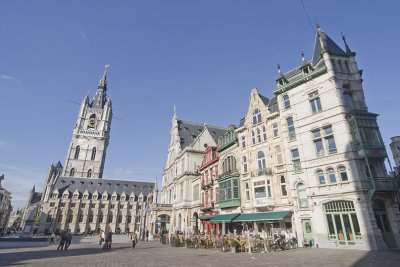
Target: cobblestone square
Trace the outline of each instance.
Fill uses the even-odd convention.
[[[69,266],[155,266],[159,267],[186,266],[200,266],[204,267],[213,266],[320,266],[399,266],[400,254],[398,250],[376,252],[352,250],[328,249],[306,249],[300,248],[292,250],[275,252],[250,254],[246,253],[238,253],[234,254],[213,249],[187,249],[183,247],[177,248],[161,244],[155,241],[139,242],[135,249],[131,249],[129,240],[127,236],[115,236],[111,252],[102,250],[95,237],[87,237],[80,239],[75,236],[71,247],[66,251],[56,251],[57,245],[50,245],[46,242],[35,243],[31,242],[0,242],[0,266],[50,266],[54,267]]]

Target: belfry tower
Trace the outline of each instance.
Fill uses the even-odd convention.
[[[94,178],[102,178],[107,147],[109,142],[112,116],[112,106],[111,101],[107,96],[107,72],[110,65],[106,65],[105,71],[100,81],[95,95],[91,101],[87,95],[81,103],[77,120],[74,128],[72,137],[63,171],[63,176]]]

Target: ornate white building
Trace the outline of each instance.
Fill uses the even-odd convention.
[[[377,114],[371,113],[366,105],[362,83],[362,73],[355,60],[355,53],[351,51],[344,38],[345,49],[340,48],[326,33],[318,29],[312,59],[308,62],[302,54],[301,65],[289,72],[283,74],[279,68],[273,99],[267,99],[254,88],[251,92],[248,113],[236,129],[234,125],[219,137],[218,146],[219,155],[217,180],[204,183],[205,172],[209,168],[200,168],[203,181],[203,193],[217,196],[211,208],[207,198],[200,217],[207,227],[200,230],[217,229],[217,233],[240,232],[245,229],[273,231],[279,229],[289,230],[297,236],[300,243],[327,248],[382,249],[400,247],[400,231],[399,192],[395,181],[386,168],[387,153],[377,123]],[[184,167],[199,161],[204,149],[198,150],[201,143],[193,136],[193,145],[198,147],[195,151],[191,146],[183,147],[178,122],[173,120],[168,160],[163,179],[163,203],[170,203],[173,229],[184,230],[193,214],[198,214],[198,202],[191,201],[191,187],[197,185],[200,177],[196,172],[195,163],[189,174]],[[392,146],[396,146],[399,139],[395,139]],[[395,149],[394,154],[396,161],[398,154]]]
[[[101,229],[105,230],[111,228],[113,232],[122,233],[135,230],[139,231],[145,229],[150,222],[146,219],[146,213],[152,204],[156,189],[155,183],[102,179],[107,147],[109,141],[112,116],[112,108],[111,101],[107,96],[107,73],[108,65],[98,86],[96,94],[91,101],[87,95],[82,102],[68,151],[65,166],[58,162],[50,167],[48,175],[45,179],[40,205],[40,209],[37,215],[40,221],[38,228],[38,233],[58,232],[69,229],[74,233],[80,233],[97,232]]]

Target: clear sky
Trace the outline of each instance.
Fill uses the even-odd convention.
[[[257,87],[264,96],[272,97],[277,71],[276,65],[280,63],[283,71],[289,71],[300,64],[302,49],[307,60],[312,57],[315,34],[299,0],[285,1],[188,0],[104,1],[11,1],[2,0],[0,6],[0,174],[6,175],[2,185],[12,193],[14,207],[23,207],[30,189],[35,185],[38,191],[42,191],[43,181],[51,164],[59,160],[64,164],[79,107],[76,102],[80,103],[87,93],[93,96],[106,64],[110,64],[108,79],[108,94],[113,102],[114,116],[103,178],[151,181],[157,177],[159,182],[165,165],[174,103],[180,119],[222,126],[237,124],[247,111],[250,88]],[[303,0],[313,25],[317,20],[324,31],[343,48],[340,32],[345,33],[350,48],[357,53],[358,67],[364,70],[363,78],[367,104],[371,112],[380,113],[379,122],[386,146],[390,143],[390,137],[400,134],[398,115],[400,91],[400,36],[399,1],[336,1]]]

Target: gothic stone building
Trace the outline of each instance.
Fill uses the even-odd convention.
[[[72,137],[64,167],[58,162],[50,167],[48,175],[45,180],[39,215],[40,221],[38,233],[58,232],[69,229],[74,233],[87,233],[111,228],[113,232],[123,232],[138,231],[146,228],[146,212],[152,202],[156,184],[149,182],[140,182],[102,179],[107,147],[109,142],[112,116],[112,107],[110,98],[107,98],[107,68],[99,83],[96,94],[91,101],[87,95],[82,101]]]

